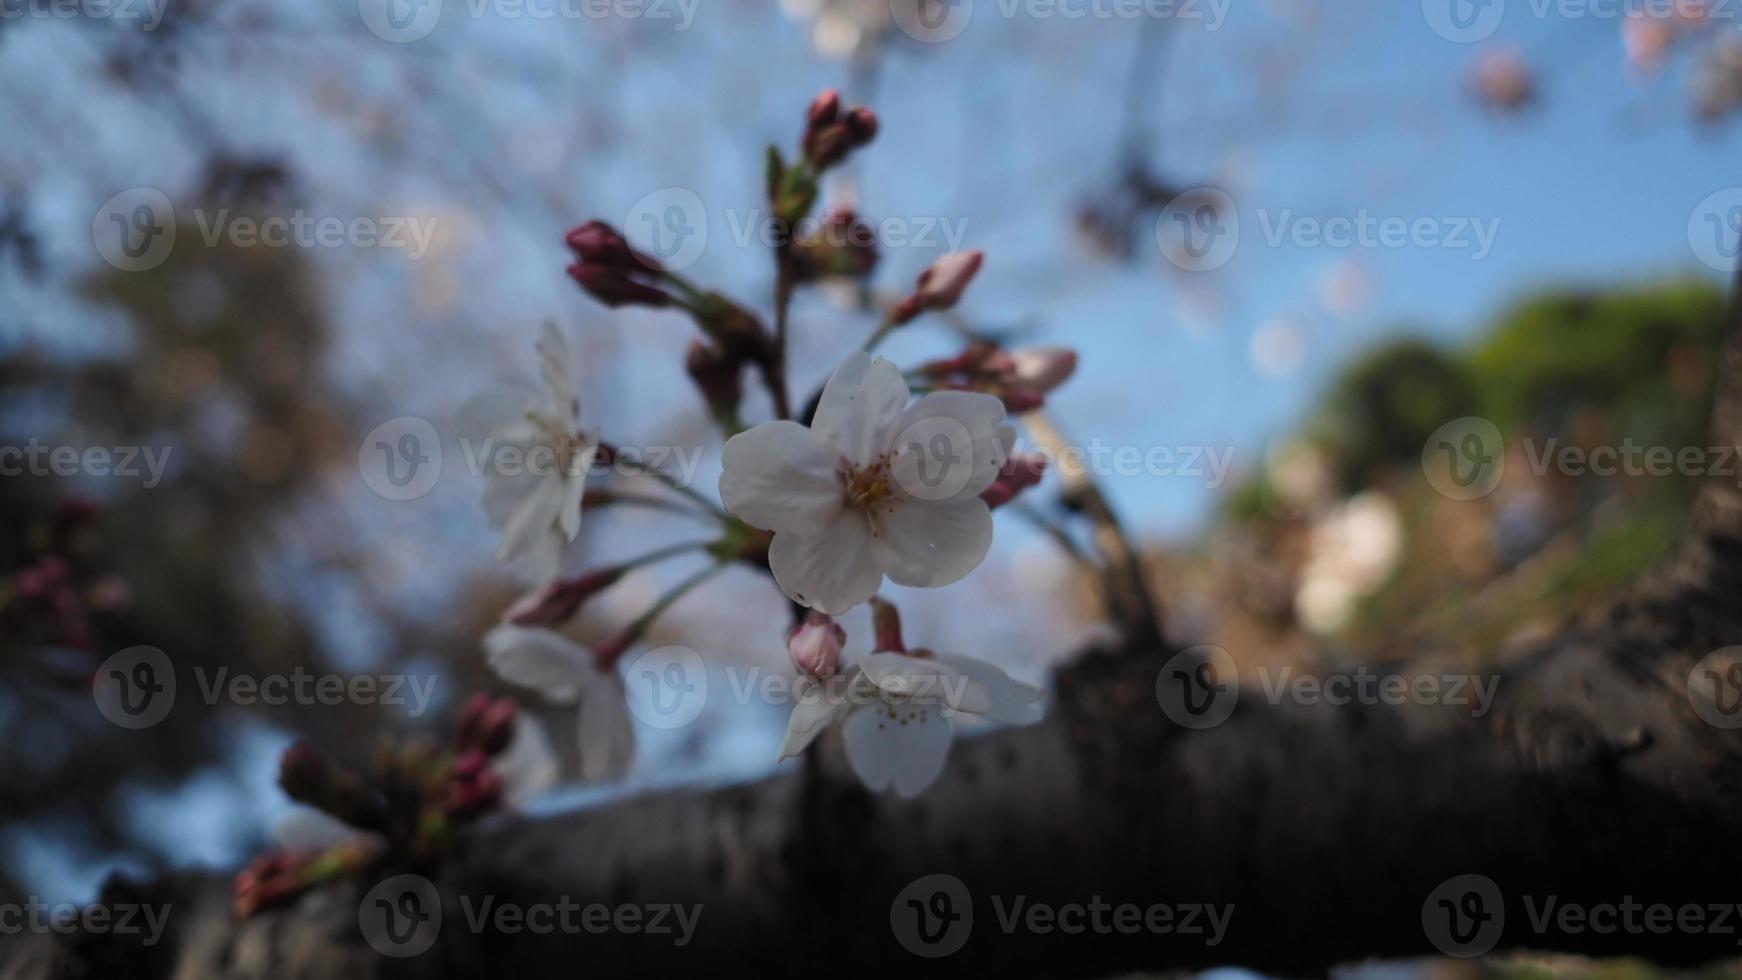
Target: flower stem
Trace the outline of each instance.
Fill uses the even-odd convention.
[[[624,646],[639,640],[658,618],[677,601],[726,567],[726,563],[717,561],[707,567],[689,576],[672,587],[626,628],[622,635],[625,641]]]

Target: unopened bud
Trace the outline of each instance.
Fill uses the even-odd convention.
[[[1046,346],[1016,350],[1011,355],[1015,377],[1019,383],[1032,387],[1042,394],[1049,393],[1070,378],[1076,370],[1078,359],[1077,351],[1063,346]]]
[[[738,408],[742,398],[742,363],[717,346],[692,338],[686,352],[685,369],[696,385],[714,418],[727,428],[735,428]]]
[[[662,307],[670,305],[673,301],[670,295],[659,289],[634,280],[623,270],[617,267],[587,263],[576,263],[568,267],[567,272],[583,289],[606,306],[613,308],[631,305]]]
[[[919,277],[915,294],[927,309],[946,310],[955,306],[977,274],[983,262],[983,252],[975,250],[967,252],[949,254],[937,260]]]
[[[554,580],[523,597],[507,610],[503,618],[505,622],[518,626],[552,628],[568,622],[586,602],[621,579],[627,570],[619,566],[590,572],[570,580]]]
[[[981,494],[981,499],[993,510],[1008,503],[1026,489],[1035,485],[1039,482],[1046,468],[1046,457],[1039,454],[1014,454],[1004,464],[991,486]]]
[[[518,706],[511,698],[501,698],[494,702],[480,720],[476,747],[488,756],[493,756],[505,750],[512,740],[518,713]]]
[[[874,639],[874,652],[890,652],[903,653],[907,651],[903,641],[899,611],[894,605],[877,597],[870,599],[873,615]]]
[[[819,679],[827,679],[835,673],[846,637],[845,630],[829,616],[813,610],[807,614],[803,621],[790,631],[788,637],[788,650],[796,667],[801,673]]]

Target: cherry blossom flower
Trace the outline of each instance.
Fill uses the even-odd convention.
[[[1006,457],[1005,408],[995,396],[959,391],[932,392],[909,405],[910,390],[893,363],[856,351],[841,366],[826,385],[810,428],[788,420],[764,423],[729,440],[723,449],[720,494],[727,509],[749,525],[774,532],[768,560],[776,581],[795,603],[835,616],[875,595],[885,576],[902,585],[932,588],[957,582],[981,564],[992,540],[992,514],[978,495],[994,482]]]
[[[465,434],[484,440],[478,451],[487,454],[484,505],[492,524],[504,532],[496,557],[501,562],[521,562],[534,580],[545,580],[559,573],[562,550],[579,532],[585,481],[600,445],[597,434],[580,428],[580,403],[572,384],[569,349],[558,329],[547,323],[536,346],[540,359],[542,391],[493,391],[473,399],[459,412]],[[512,449],[515,465],[504,463]]]
[[[491,629],[484,641],[490,667],[507,682],[537,691],[552,704],[577,705],[582,779],[589,780],[610,779],[622,774],[627,768],[633,752],[633,732],[622,682],[614,666],[616,651],[609,649],[589,650],[550,630],[503,625]],[[515,759],[512,745],[508,757]]]
[[[954,733],[952,714],[968,714],[1007,724],[1029,724],[1041,718],[1040,690],[1014,680],[994,665],[976,659],[917,650],[910,653],[878,652],[865,657],[852,669],[829,683],[802,678],[780,753],[781,760],[800,753],[835,721],[840,720],[849,765],[865,786],[876,791],[890,790],[904,798],[914,797],[935,781],[943,768]]]

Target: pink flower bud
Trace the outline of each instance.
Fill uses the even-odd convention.
[[[813,610],[807,614],[804,620],[789,632],[788,649],[795,665],[800,672],[818,679],[830,678],[837,669],[842,648],[846,637],[845,630],[829,616]]]
[[[614,308],[630,305],[664,307],[672,304],[672,298],[662,290],[634,280],[621,268],[599,264],[577,263],[569,266],[567,272],[583,289],[606,306]]]
[[[468,781],[474,779],[488,767],[488,758],[485,753],[477,749],[468,749],[460,754],[452,765],[450,776],[454,779]]]
[[[494,756],[507,748],[513,737],[518,711],[518,705],[510,698],[501,698],[494,702],[480,719],[476,747],[488,756]]]
[[[572,580],[554,580],[518,600],[504,615],[504,621],[513,625],[533,627],[553,627],[561,625],[574,617],[584,603],[620,580],[627,571],[621,567],[612,567],[587,573]]]
[[[1012,353],[1015,377],[1018,382],[1031,387],[1043,394],[1052,391],[1072,376],[1077,368],[1078,355],[1073,349],[1059,346],[1045,346],[1018,350]]]
[[[946,310],[955,306],[977,274],[983,261],[983,253],[978,250],[961,253],[953,253],[940,258],[919,277],[915,294],[926,309]]]
[[[838,118],[840,106],[840,97],[838,91],[831,89],[824,89],[813,101],[807,111],[807,129],[814,129],[821,125],[832,123]]]
[[[981,494],[981,499],[993,510],[1008,503],[1024,490],[1037,484],[1040,480],[1046,467],[1046,458],[1039,454],[1014,454],[1004,465],[990,487]]]
[[[847,114],[845,121],[845,127],[855,147],[867,145],[875,139],[879,126],[878,118],[871,109],[861,106],[856,106]]]

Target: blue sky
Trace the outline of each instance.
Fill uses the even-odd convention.
[[[1092,255],[1071,232],[1077,203],[1114,174],[1126,82],[1141,21],[999,19],[995,0],[979,0],[980,12],[961,36],[944,44],[893,44],[867,96],[884,120],[879,138],[850,171],[859,209],[879,221],[952,223],[989,261],[962,310],[977,323],[1026,326],[1030,340],[1078,347],[1082,369],[1054,401],[1060,423],[1079,440],[1138,447],[1214,447],[1250,469],[1349,356],[1406,326],[1455,343],[1471,338],[1514,301],[1548,286],[1613,284],[1688,273],[1718,279],[1691,247],[1688,226],[1710,194],[1742,184],[1736,134],[1691,123],[1684,51],[1655,85],[1641,85],[1624,71],[1618,20],[1534,16],[1528,0],[1512,0],[1497,31],[1482,45],[1439,37],[1418,2],[1234,2],[1219,30],[1184,24],[1136,100],[1149,124],[1151,162],[1178,186],[1218,185],[1234,198],[1242,243],[1222,268],[1184,273],[1148,246],[1122,265]],[[206,120],[231,150],[282,155],[300,176],[299,203],[315,215],[426,215],[444,222],[436,253],[415,261],[379,250],[311,249],[334,315],[337,383],[375,400],[383,419],[411,413],[441,419],[496,374],[526,370],[537,323],[555,317],[587,358],[588,409],[621,443],[666,438],[695,407],[675,361],[692,328],[673,314],[600,310],[562,276],[561,231],[591,216],[636,229],[637,204],[664,190],[693,191],[709,221],[709,241],[687,274],[758,304],[770,289],[767,252],[730,235],[757,207],[761,145],[793,143],[808,98],[830,84],[865,93],[864,76],[811,48],[808,29],[764,3],[705,2],[693,26],[463,16],[451,14],[426,41],[392,45],[364,32],[351,5],[234,4],[228,31],[194,31],[181,70],[144,96],[101,80],[102,35],[53,21],[0,24],[0,83],[21,95],[0,108],[0,126],[29,137],[0,143],[0,188],[24,187],[54,270],[43,283],[0,277],[26,314],[0,314],[0,344],[29,340],[66,353],[115,335],[119,325],[71,296],[71,283],[99,265],[91,219],[117,190],[149,185],[185,201],[202,159],[170,105]],[[1262,229],[1285,211],[1297,220],[1355,217],[1489,222],[1496,235],[1485,257],[1455,248],[1269,246]],[[258,829],[262,774],[282,735],[252,731],[236,768],[140,804],[152,825],[211,825],[220,811]],[[410,537],[489,554],[474,485],[451,485],[415,506],[387,504],[352,484],[342,498],[389,542]],[[1215,498],[1202,477],[1113,476],[1110,495],[1142,533],[1187,539]],[[819,293],[796,308],[796,375],[815,385],[874,325]],[[1539,104],[1502,119],[1471,104],[1464,82],[1477,53],[1494,44],[1518,48],[1539,72]],[[719,779],[762,772],[783,718],[722,717],[701,775]],[[42,839],[7,842],[48,895],[86,894],[106,860]],[[1039,542],[1020,525],[1006,523],[979,589],[1013,589]],[[886,246],[878,286],[897,291],[945,249],[937,242]],[[904,362],[951,352],[947,334],[915,327],[884,350]],[[453,582],[408,572],[410,601],[439,602]],[[1365,298],[1330,310],[1321,298],[1328,277]],[[212,830],[198,858],[223,863],[234,837]],[[601,553],[646,546],[634,528],[596,541]],[[369,640],[340,607],[326,627]],[[1014,612],[1002,636],[1034,636]],[[1253,362],[1254,340],[1272,351],[1268,370]],[[708,456],[698,482],[711,487],[718,455]],[[947,606],[930,617],[949,630]]]

